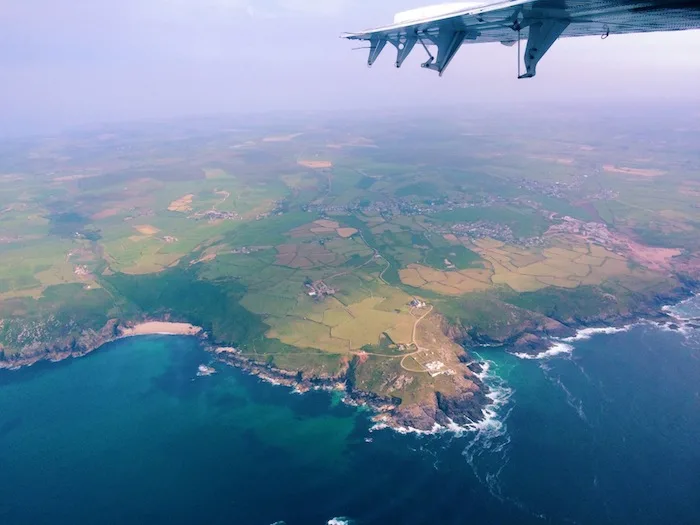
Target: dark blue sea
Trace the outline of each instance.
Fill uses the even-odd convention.
[[[122,524],[126,523],[259,525],[392,524],[700,524],[700,332],[685,325],[679,330],[642,324],[614,333],[583,333],[558,347],[559,353],[526,360],[501,349],[482,350],[480,357],[489,364],[486,381],[494,388],[489,420],[474,432],[428,436],[404,435],[388,430],[372,430],[368,412],[343,405],[339,398],[323,391],[299,395],[216,363],[216,375],[196,378],[197,366],[212,360],[195,339],[165,336],[133,338],[112,343],[84,358],[0,373],[0,525]],[[678,308],[677,315],[700,316],[700,309],[691,302]]]

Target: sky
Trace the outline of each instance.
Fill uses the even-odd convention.
[[[400,70],[393,67],[393,50],[387,49],[372,69],[366,67],[366,50],[352,51],[359,44],[339,39],[340,33],[390,23],[395,12],[432,3],[426,0],[147,0],[0,0],[0,135],[41,132],[90,123],[172,117],[203,114],[227,114],[289,110],[372,110],[383,107],[442,106],[449,105],[567,104],[581,101],[596,102],[682,100],[700,104],[700,31],[558,40],[540,64],[536,79],[516,80],[516,50],[497,44],[464,46],[442,78],[418,67],[424,57],[418,48]]]

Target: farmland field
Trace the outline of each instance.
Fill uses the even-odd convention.
[[[458,113],[421,128],[390,117],[342,118],[335,127],[311,119],[252,126],[217,118],[190,128],[188,121],[149,126],[139,133],[127,125],[106,135],[97,131],[23,140],[4,148],[0,163],[0,349],[5,360],[53,348],[56,341],[73,341],[113,320],[173,319],[201,325],[213,343],[234,346],[247,358],[282,370],[311,374],[342,374],[351,369],[356,387],[409,402],[449,385],[462,349],[440,339],[436,327],[459,324],[479,341],[480,334],[497,341],[507,331],[507,315],[517,325],[542,323],[543,317],[563,323],[601,313],[626,315],[649,299],[686,288],[696,280],[700,257],[700,159],[681,154],[700,139],[695,127],[659,127],[622,149],[615,146],[620,130],[582,121],[577,132],[556,118],[543,127],[543,136],[524,143],[519,123],[505,130],[487,119]],[[437,361],[450,372],[437,379],[426,370]]]

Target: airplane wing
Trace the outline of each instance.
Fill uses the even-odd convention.
[[[463,44],[497,42],[510,46],[517,44],[519,51],[521,39],[527,40],[524,56],[525,73],[521,74],[519,57],[518,78],[535,77],[537,64],[558,38],[594,35],[604,38],[612,34],[670,31],[700,28],[700,1],[691,0],[508,0],[484,5],[472,2],[451,3],[416,9],[397,14],[392,25],[342,36],[349,39],[369,42],[368,66],[372,65],[389,42],[397,50],[396,67],[400,67],[415,47],[422,47],[427,54],[427,61],[421,66],[442,74]],[[437,56],[433,56],[431,49],[437,47]]]

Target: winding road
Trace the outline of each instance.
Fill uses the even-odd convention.
[[[389,358],[401,358],[400,365],[406,371],[417,373],[428,373],[426,369],[416,370],[409,368],[404,365],[404,361],[406,358],[414,356],[422,352],[428,350],[419,346],[416,340],[416,333],[418,325],[421,321],[431,313],[434,307],[430,305],[429,309],[414,322],[412,333],[412,343],[417,349],[410,353],[401,355],[383,354],[367,352],[362,352],[363,355],[370,355]]]
[[[411,357],[417,354],[426,350],[428,350],[419,346],[416,340],[416,333],[418,325],[425,317],[431,313],[433,309],[433,305],[430,305],[429,310],[416,320],[413,326],[412,337],[412,344],[417,348],[414,352],[404,355],[401,360],[400,365],[404,370],[412,372],[429,372],[425,369],[419,370],[414,370],[409,368],[404,365],[404,361],[407,357]],[[419,365],[421,364],[416,361]]]

